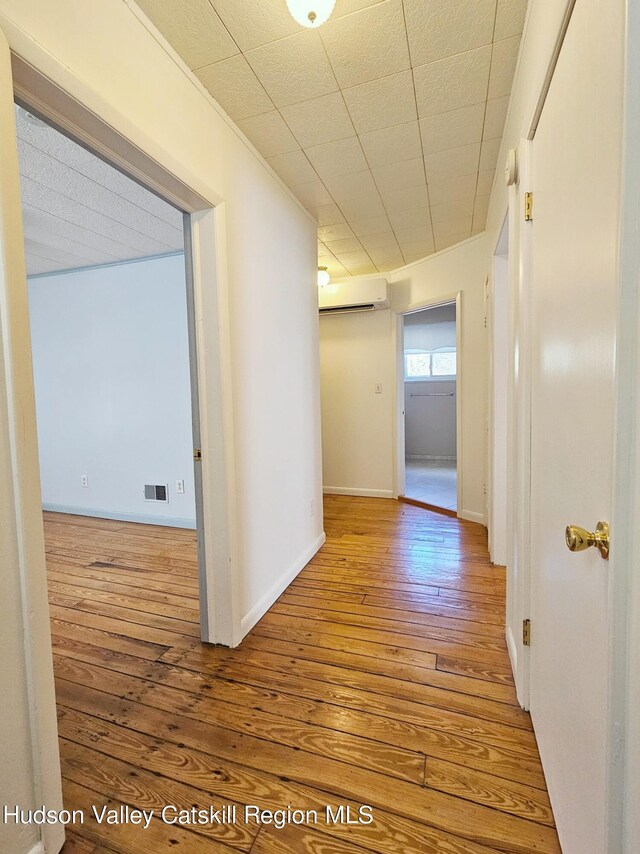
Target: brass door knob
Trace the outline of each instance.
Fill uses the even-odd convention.
[[[595,532],[590,532],[583,528],[578,526],[570,525],[566,527],[565,536],[566,544],[570,551],[575,552],[586,550],[590,547],[596,547],[603,559],[608,559],[610,548],[610,538],[609,527],[606,522],[598,522]]]

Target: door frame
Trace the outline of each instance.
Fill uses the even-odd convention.
[[[498,240],[491,259],[491,270],[488,283],[487,305],[485,314],[489,343],[488,373],[489,379],[488,424],[487,489],[487,521],[489,554],[493,563],[501,565],[506,564],[506,554],[508,547],[507,519],[508,505],[507,497],[508,489],[508,476],[505,480],[501,497],[505,512],[503,520],[505,548],[504,560],[497,560],[495,551],[496,529],[496,498],[497,494],[495,470],[497,444],[495,435],[496,431],[496,401],[498,393],[502,393],[506,398],[507,416],[508,421],[508,407],[511,396],[509,392],[509,374],[504,388],[497,389],[496,377],[495,338],[497,329],[495,308],[497,304],[496,285],[497,274],[496,270],[498,259],[507,261],[506,291],[503,295],[507,308],[506,325],[506,334],[504,338],[503,355],[508,366],[510,352],[508,311],[510,304],[508,292],[509,282],[509,272],[508,268],[509,258],[509,215],[507,210]],[[508,429],[505,423],[506,438],[508,444]],[[507,245],[505,253],[503,244],[505,237]],[[505,458],[509,455],[505,446],[504,452]]]
[[[199,548],[199,575],[201,638],[204,642],[234,646],[241,636],[234,571],[237,557],[231,381],[229,329],[228,284],[226,272],[226,230],[224,201],[189,186],[168,171],[136,144],[118,132],[89,107],[49,78],[33,65],[12,51],[12,64],[15,99],[23,106],[155,194],[184,211],[186,279],[189,331],[194,436],[202,453],[202,462],[195,463],[197,491],[201,487],[201,496],[196,495]]]
[[[640,159],[637,154],[640,137],[640,64],[637,59],[637,45],[640,38],[640,11],[634,3],[625,3],[626,13],[622,161],[620,219],[618,319],[618,339],[616,351],[615,445],[613,459],[612,564],[609,579],[610,636],[609,641],[610,689],[608,715],[609,728],[607,798],[607,822],[608,850],[611,854],[640,850],[640,819],[637,808],[640,791],[640,572],[640,531],[637,520],[640,509],[640,305]]]
[[[404,368],[404,317],[427,309],[454,304],[456,308],[456,427],[457,513],[459,517],[462,504],[463,484],[462,423],[462,387],[463,379],[461,370],[463,342],[462,331],[463,290],[415,304],[401,312],[393,311],[393,342],[395,390],[394,388],[395,411],[393,437],[394,447],[394,486],[393,497],[397,499],[404,495],[406,483],[405,436]]]

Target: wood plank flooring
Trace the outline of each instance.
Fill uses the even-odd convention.
[[[204,646],[199,642],[195,541],[194,532],[46,513],[45,522],[65,805],[69,809],[124,805],[156,811],[147,831],[133,825],[100,825],[90,819],[69,829],[64,854],[157,854],[164,851],[276,854],[476,854],[560,852],[530,717],[517,706],[504,639],[504,570],[489,564],[484,528],[389,500],[331,496],[325,501],[326,544],[236,650]],[[157,814],[166,803],[181,809],[237,806],[236,824],[165,825]],[[318,812],[317,824],[276,826],[243,819],[245,804],[271,810],[290,807]],[[372,824],[327,823],[326,806],[373,807]]]

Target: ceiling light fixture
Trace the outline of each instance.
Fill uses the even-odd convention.
[[[332,14],[335,4],[335,0],[286,0],[287,7],[293,18],[301,25],[308,28],[316,28],[325,23]]]
[[[319,266],[318,269],[318,287],[323,287],[329,284],[330,280],[330,276],[328,272],[328,268],[325,266]]]

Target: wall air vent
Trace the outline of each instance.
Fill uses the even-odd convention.
[[[158,501],[168,503],[168,484],[152,485],[148,484],[144,486],[144,501]]]

